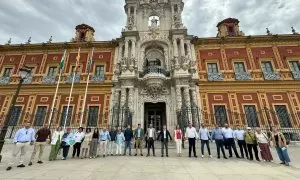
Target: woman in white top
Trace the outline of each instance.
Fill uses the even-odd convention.
[[[49,157],[49,161],[56,160],[59,150],[61,147],[61,140],[64,133],[64,130],[63,132],[62,127],[58,127],[53,134],[51,140],[52,138],[51,145],[51,151]]]
[[[177,125],[175,130],[174,131],[174,140],[176,144],[176,148],[177,150],[178,156],[181,156],[182,148],[182,142],[183,134],[179,126],[180,125]]]
[[[263,160],[269,162],[273,160],[272,155],[270,151],[269,143],[269,139],[265,133],[261,132],[261,129],[259,128],[256,129],[256,135],[255,133],[257,140],[261,153],[261,156]]]
[[[81,159],[86,158],[87,158],[87,157],[89,150],[92,139],[92,135],[91,130],[92,129],[88,128],[86,129],[86,133],[85,133],[83,141],[81,145],[82,150],[81,153]]]

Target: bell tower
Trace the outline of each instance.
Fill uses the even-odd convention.
[[[124,7],[127,16],[127,20],[125,28],[123,31],[145,31],[149,30],[149,26],[151,28],[157,27],[161,30],[179,29],[184,28],[182,21],[182,15],[184,4],[181,0],[125,0],[126,4]]]

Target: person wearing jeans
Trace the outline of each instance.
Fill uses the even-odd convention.
[[[92,135],[92,140],[90,146],[90,158],[96,158],[97,154],[97,149],[99,141],[99,132],[98,128],[95,128]]]
[[[49,129],[47,124],[45,124],[41,129],[37,131],[36,136],[36,141],[34,145],[34,149],[32,153],[30,161],[28,165],[31,166],[37,152],[38,150],[39,152],[39,154],[37,163],[41,164],[43,163],[41,157],[42,159],[42,157],[46,143],[47,138],[49,138],[51,143],[51,133]]]
[[[216,140],[215,141],[217,148],[217,154],[219,160],[220,158],[220,149],[221,149],[224,159],[228,159],[227,158],[225,154],[224,145],[224,137],[221,129],[218,124],[217,124],[215,129],[213,130],[212,135],[212,140]]]
[[[128,125],[126,130],[124,131],[125,143],[124,153],[123,156],[127,155],[126,154],[126,150],[129,149],[129,156],[131,156],[131,142],[133,138],[133,130],[132,132],[131,127],[132,126]]]
[[[117,133],[116,129],[113,127],[112,127],[109,133],[110,137],[110,140],[108,146],[109,146],[109,150],[108,155],[109,153],[112,157],[114,152],[114,151],[116,143],[115,145],[115,141]]]
[[[279,132],[277,128],[275,127],[272,128],[273,131],[271,137],[273,144],[275,147],[279,158],[281,162],[280,164],[285,164],[283,165],[289,166],[290,161],[291,161],[289,157],[287,147],[287,143],[285,138],[283,134]]]
[[[107,143],[110,139],[109,132],[105,129],[107,128],[103,128],[103,129],[100,133],[100,153],[99,155],[103,154],[101,155],[104,157],[105,157],[107,153]]]
[[[71,132],[71,128],[67,128],[65,133],[63,134],[61,146],[63,150],[63,155],[62,160],[66,160],[68,155],[69,149],[71,145],[75,144],[75,138],[73,133]]]
[[[116,155],[117,155],[121,156],[122,154],[122,146],[125,140],[124,134],[122,133],[121,129],[119,129],[117,134],[116,137],[115,142],[116,140]]]
[[[85,134],[83,131],[83,129],[84,128],[80,127],[74,136],[75,140],[75,144],[73,146],[73,152],[72,156],[74,159],[76,152],[77,154],[77,158],[79,158],[81,149],[81,145],[84,138]]]
[[[204,123],[203,123],[201,128],[199,130],[199,135],[201,142],[201,152],[202,156],[201,156],[203,159],[204,155],[204,145],[206,145],[210,158],[212,158],[211,151],[210,153],[209,140],[211,139],[210,136],[208,129],[206,128]]]
[[[178,156],[181,156],[182,150],[182,142],[183,134],[179,126],[180,125],[177,125],[175,130],[174,131],[174,140],[176,144],[176,148],[177,150]]]

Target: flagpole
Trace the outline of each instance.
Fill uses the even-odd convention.
[[[92,50],[91,58],[89,64],[88,70],[88,74],[86,86],[83,105],[81,116],[80,123],[80,128],[82,125],[83,120],[85,109],[86,101],[87,97],[87,93],[89,84],[90,73],[92,60],[94,51],[94,47]]]
[[[50,116],[49,117],[48,124],[49,128],[50,128],[52,121],[53,114],[54,110],[55,103],[58,91],[59,86],[62,73],[63,72],[61,68],[60,71],[57,84],[56,89],[53,100],[51,108]],[[65,49],[63,56],[62,55],[62,59],[61,61],[63,61],[65,57],[66,53],[66,51]],[[61,63],[63,62],[59,62]]]
[[[66,122],[68,117],[69,108],[70,106],[70,102],[72,94],[74,83],[76,74],[76,70],[74,70],[72,79],[72,83],[70,93],[69,95],[67,108],[66,113],[64,120],[64,125],[63,129],[65,130],[66,126]],[[78,53],[76,65],[75,69],[77,69],[78,64],[77,63],[79,60],[80,53],[80,49],[79,47]]]

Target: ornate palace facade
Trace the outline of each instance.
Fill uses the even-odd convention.
[[[300,113],[300,36],[293,29],[293,34],[287,35],[273,35],[268,31],[267,35],[246,36],[239,28],[239,20],[231,18],[227,19],[217,24],[217,37],[204,38],[188,35],[187,30],[182,21],[182,15],[184,4],[181,0],[127,0],[124,7],[127,18],[121,37],[111,41],[98,41],[94,39],[94,29],[87,25],[83,24],[76,27],[76,34],[71,42],[55,43],[30,44],[30,40],[25,44],[8,44],[0,46],[0,67],[1,71],[0,88],[0,120],[2,124],[7,112],[18,81],[18,69],[25,65],[32,68],[32,75],[24,83],[10,119],[10,125],[15,125],[28,120],[35,125],[41,125],[49,122],[48,116],[53,100],[58,74],[59,63],[65,48],[67,52],[67,56],[55,106],[53,125],[60,125],[66,112],[66,104],[71,101],[68,121],[68,125],[78,126],[83,106],[84,94],[87,80],[88,63],[94,47],[92,73],[89,85],[84,122],[84,126],[118,126],[142,124],[145,129],[151,122],[158,130],[166,123],[172,130],[177,123],[183,126],[189,121],[197,125],[202,122],[212,126],[217,123],[222,124],[253,126],[278,125],[282,127],[300,127]],[[80,70],[76,76],[73,96],[68,100],[72,77],[79,46],[81,48],[80,55]]]

